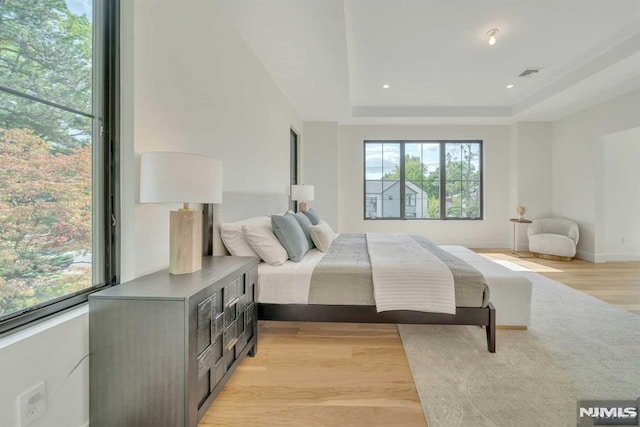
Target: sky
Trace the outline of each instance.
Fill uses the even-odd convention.
[[[68,8],[71,12],[79,16],[83,16],[84,15],[88,17],[89,21],[92,21],[92,0],[65,0]]]

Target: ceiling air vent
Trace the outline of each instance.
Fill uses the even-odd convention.
[[[531,67],[533,68],[528,68],[519,74],[519,77],[528,78],[533,76],[541,71],[542,69],[541,67],[535,68]]]

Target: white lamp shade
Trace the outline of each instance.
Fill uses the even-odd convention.
[[[292,185],[291,190],[291,196],[292,200],[299,201],[314,201],[314,185]]]
[[[223,170],[221,161],[195,154],[171,152],[146,152],[141,155],[140,178],[140,203],[222,203]]]

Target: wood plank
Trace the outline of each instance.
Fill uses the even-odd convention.
[[[575,259],[569,262],[534,258],[519,258],[511,255],[509,251],[504,249],[475,249],[473,250],[489,259],[508,261],[545,276],[636,314],[640,314],[640,262],[620,262],[594,263],[579,259]]]
[[[379,324],[319,323],[260,321],[260,336],[259,351],[255,358],[246,358],[201,421],[200,427],[261,425],[286,426],[387,426],[391,425],[426,426],[426,422],[403,348],[395,325]]]

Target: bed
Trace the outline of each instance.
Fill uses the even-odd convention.
[[[258,266],[258,316],[260,320],[371,323],[465,325],[485,326],[488,351],[495,353],[496,310],[489,300],[489,289],[481,274],[468,264],[433,244],[423,237],[411,236],[415,243],[433,253],[451,272],[455,285],[455,312],[430,312],[396,309],[380,311],[376,304],[376,292],[380,286],[373,287],[371,281],[372,267],[367,250],[367,236],[363,234],[340,234],[326,253],[313,249],[306,254],[300,263],[288,261],[278,267],[262,263]],[[219,224],[286,210],[288,199],[286,195],[242,193],[224,193],[222,205],[209,205],[207,216],[211,221],[209,234],[213,255],[228,254],[220,237]]]

